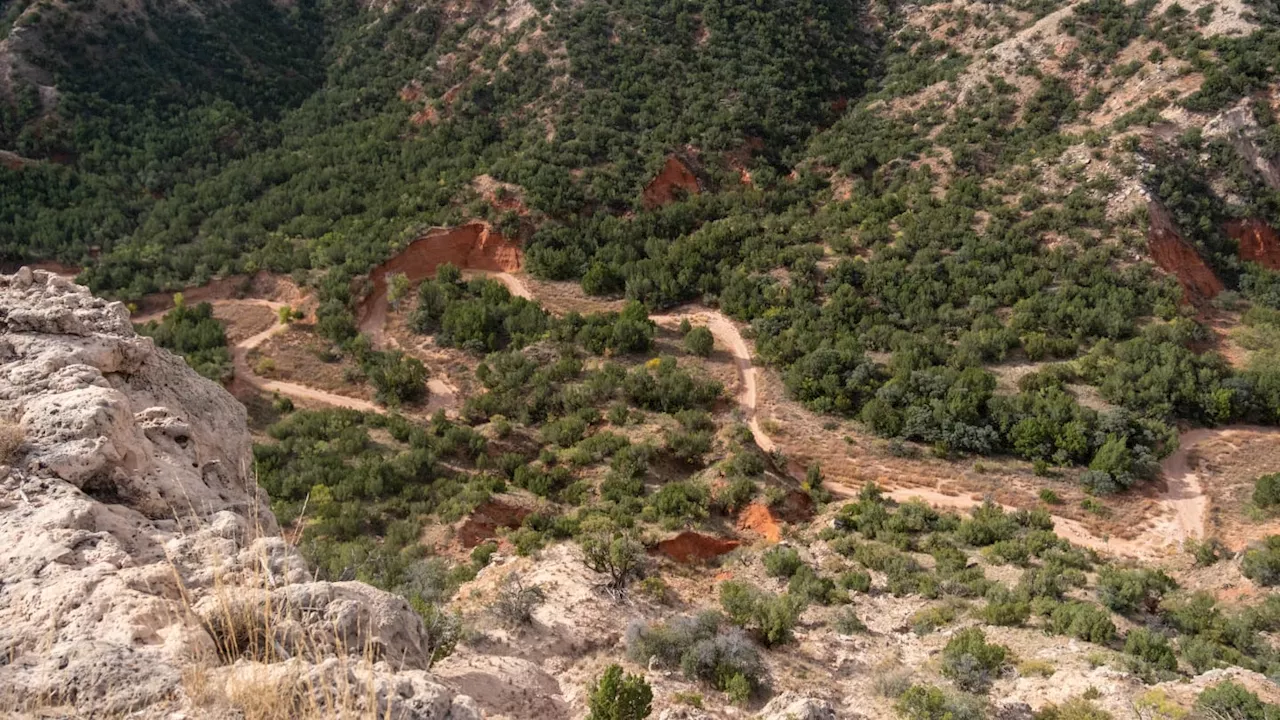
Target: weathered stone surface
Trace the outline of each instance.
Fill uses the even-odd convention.
[[[126,309],[54,275],[27,269],[0,278],[0,423],[19,426],[26,439],[0,471],[0,707],[44,706],[74,717],[139,711],[144,718],[179,711],[194,716],[217,715],[205,702],[224,707],[250,681],[285,699],[299,692],[287,683],[302,680],[310,692],[323,694],[356,677],[349,703],[379,706],[377,716],[410,719],[479,717],[474,704],[431,679],[423,620],[400,598],[359,583],[309,582],[304,562],[279,536],[279,529],[252,477],[251,443],[244,408],[221,387],[197,375],[180,359],[134,333]],[[269,616],[270,651],[231,657],[218,618],[262,623]],[[190,669],[200,668],[202,692],[193,692]]]

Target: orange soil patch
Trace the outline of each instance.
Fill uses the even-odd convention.
[[[651,209],[675,202],[679,193],[698,194],[701,190],[701,185],[692,170],[685,162],[675,155],[669,155],[660,173],[643,189],[642,201],[645,209]]]
[[[463,548],[472,549],[484,542],[495,537],[499,528],[507,528],[511,529],[519,527],[531,512],[528,508],[497,498],[492,498],[480,506],[467,518],[459,524],[456,536]]]
[[[1269,269],[1280,270],[1280,236],[1264,221],[1256,219],[1241,220],[1227,223],[1227,231],[1230,237],[1239,242],[1239,256],[1243,260],[1257,263]]]
[[[779,521],[765,504],[758,503],[750,503],[739,516],[737,526],[740,530],[755,532],[774,544],[781,540],[781,527]]]
[[[739,529],[755,532],[771,542],[779,542],[781,538],[781,527],[783,523],[801,523],[811,518],[813,513],[813,503],[808,494],[798,491],[790,491],[775,508],[758,502],[749,503],[739,516],[737,525]]]
[[[382,317],[377,319],[376,326],[381,329],[385,321],[387,286],[387,275],[403,272],[413,284],[433,276],[439,265],[449,262],[461,269],[482,270],[494,272],[512,272],[520,270],[524,255],[519,244],[507,239],[483,222],[473,222],[464,225],[448,228],[435,228],[412,242],[400,253],[375,268],[370,275],[373,286],[372,290],[361,304],[359,315],[362,329],[371,320],[374,313],[381,313]]]
[[[498,210],[515,212],[522,217],[528,216],[530,211],[523,201],[523,193],[520,186],[499,181],[487,174],[481,174],[474,178],[472,184],[476,191],[493,207]]]
[[[419,81],[415,80],[402,87],[398,94],[401,101],[408,103],[415,102],[422,98],[423,88]]]
[[[1198,305],[1213,298],[1225,289],[1223,284],[1199,255],[1193,246],[1184,239],[1175,227],[1171,216],[1163,206],[1155,201],[1148,204],[1150,219],[1150,228],[1148,239],[1150,253],[1157,266],[1175,276],[1183,289],[1185,301]]]
[[[21,170],[25,165],[35,162],[11,152],[0,150],[0,165],[9,170]]]
[[[658,543],[653,550],[656,554],[662,554],[680,563],[686,564],[714,559],[731,551],[740,546],[741,542],[733,539],[721,538],[692,531],[685,531],[673,537]]]
[[[437,110],[431,106],[427,106],[415,113],[410,117],[410,121],[414,126],[419,127],[428,124],[435,125],[439,123],[439,115]]]

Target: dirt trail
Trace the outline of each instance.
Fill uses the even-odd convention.
[[[692,312],[652,316],[650,319],[659,324],[674,324],[686,319],[704,324],[718,341],[729,349],[737,367],[741,382],[737,400],[757,445],[767,453],[776,450],[776,444],[761,427],[757,415],[757,372],[752,362],[750,351],[738,328],[728,317],[717,311],[701,310]]]
[[[1181,435],[1179,449],[1160,464],[1167,487],[1159,499],[1166,512],[1133,539],[1099,537],[1077,520],[1053,516],[1055,533],[1073,543],[1107,553],[1142,558],[1164,552],[1186,540],[1201,538],[1204,532],[1208,501],[1197,474],[1189,469],[1188,454],[1201,442],[1226,437],[1237,431],[1255,428],[1234,427],[1192,430]],[[758,392],[757,373],[748,346],[735,322],[716,310],[700,309],[650,316],[655,323],[670,326],[685,320],[705,325],[721,345],[727,348],[733,357],[741,380],[736,399],[757,445],[766,452],[777,450],[778,444],[762,429],[757,413]],[[248,362],[247,353],[289,326],[277,325],[235,344],[233,356],[237,377],[259,389],[301,399],[368,412],[386,412],[383,408],[363,400],[337,395],[298,384],[274,381],[255,375]],[[946,494],[941,482],[933,488],[892,488],[885,493],[897,502],[917,497],[933,506],[964,510],[979,506],[984,501],[969,494]],[[400,345],[385,332],[386,307],[385,298],[369,307],[361,323],[361,330],[389,345]],[[503,283],[513,295],[533,300],[535,296],[526,282],[519,276],[506,271],[472,270],[468,273],[483,274]],[[441,380],[434,379],[428,384],[434,401],[455,402],[457,390]],[[828,482],[828,488],[838,495],[855,496],[861,488]],[[238,300],[258,304],[276,311],[287,304],[266,300]],[[797,466],[787,468],[787,472],[798,477],[803,470]]]
[[[386,412],[383,408],[367,401],[335,394],[298,384],[272,380],[256,375],[248,361],[248,353],[260,346],[273,336],[290,328],[289,324],[277,323],[271,327],[236,344],[233,349],[233,361],[236,377],[243,380],[250,385],[265,392],[276,392],[288,397],[366,412]],[[242,300],[238,302],[257,304],[278,312],[280,308],[289,307],[286,303],[263,300]]]
[[[241,381],[263,392],[274,392],[291,398],[366,412],[386,412],[383,408],[364,400],[330,393],[303,385],[264,378],[256,374],[248,360],[248,354],[274,336],[289,329],[289,324],[275,323],[269,328],[235,343],[232,348],[232,357],[236,381]],[[213,299],[207,301],[215,306],[233,304],[265,307],[277,314],[281,308],[291,308],[291,304],[263,299]],[[138,324],[162,317],[169,310],[162,310],[133,317],[131,322]]]

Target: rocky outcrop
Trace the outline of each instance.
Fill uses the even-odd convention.
[[[428,676],[429,637],[421,619],[403,599],[359,583],[310,582],[302,559],[278,535],[278,527],[252,477],[251,443],[243,407],[219,386],[196,375],[182,360],[134,333],[125,306],[99,299],[55,274],[25,269],[0,278],[0,422],[24,438],[0,468],[0,708],[56,708],[55,715],[94,717],[127,713],[154,718],[182,710],[198,716],[237,711],[239,701],[299,703],[295,718],[334,715],[335,702],[399,718],[476,718],[473,704]]]
[[[784,692],[771,700],[760,712],[760,720],[836,720],[836,714],[830,703],[824,700],[801,696],[788,692]]]
[[[1225,289],[1223,284],[1193,246],[1183,238],[1177,229],[1169,212],[1157,201],[1151,200],[1148,205],[1150,221],[1148,244],[1153,261],[1163,270],[1175,276],[1182,288],[1186,302],[1198,305],[1215,297]]]
[[[517,529],[533,511],[505,498],[494,497],[482,504],[458,525],[457,538],[463,548],[472,549],[484,542],[497,537],[498,528]]]

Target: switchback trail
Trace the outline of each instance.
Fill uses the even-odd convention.
[[[1208,502],[1197,474],[1189,470],[1188,455],[1199,443],[1248,428],[1197,429],[1182,434],[1179,448],[1160,464],[1167,487],[1159,498],[1163,513],[1134,539],[1102,538],[1075,519],[1053,516],[1055,532],[1071,542],[1103,552],[1134,557],[1146,557],[1168,550],[1170,546],[1203,536]],[[686,319],[706,326],[720,344],[732,354],[741,384],[735,399],[758,447],[769,453],[779,446],[764,430],[758,418],[758,374],[748,346],[735,322],[717,310],[701,308],[650,316],[655,323],[670,327]],[[384,413],[386,409],[364,400],[338,395],[299,384],[271,380],[256,375],[247,360],[249,352],[289,326],[277,325],[235,344],[233,354],[236,376],[257,389],[299,399],[368,412]],[[916,497],[936,507],[965,510],[980,506],[983,501],[970,494],[946,494],[938,488],[896,488],[886,489],[886,495],[899,502]],[[388,313],[384,296],[366,310],[359,328],[381,345],[400,345],[384,331]],[[535,295],[520,276],[507,272],[469,270],[502,282],[513,295],[535,301]],[[430,383],[431,396],[447,403],[456,400],[456,391],[441,380]],[[861,489],[829,481],[827,487],[838,495],[855,496]],[[236,300],[241,303],[254,303],[276,311],[287,304],[265,300]],[[804,470],[792,462],[785,471],[798,480]],[[137,323],[148,318],[136,318]]]

